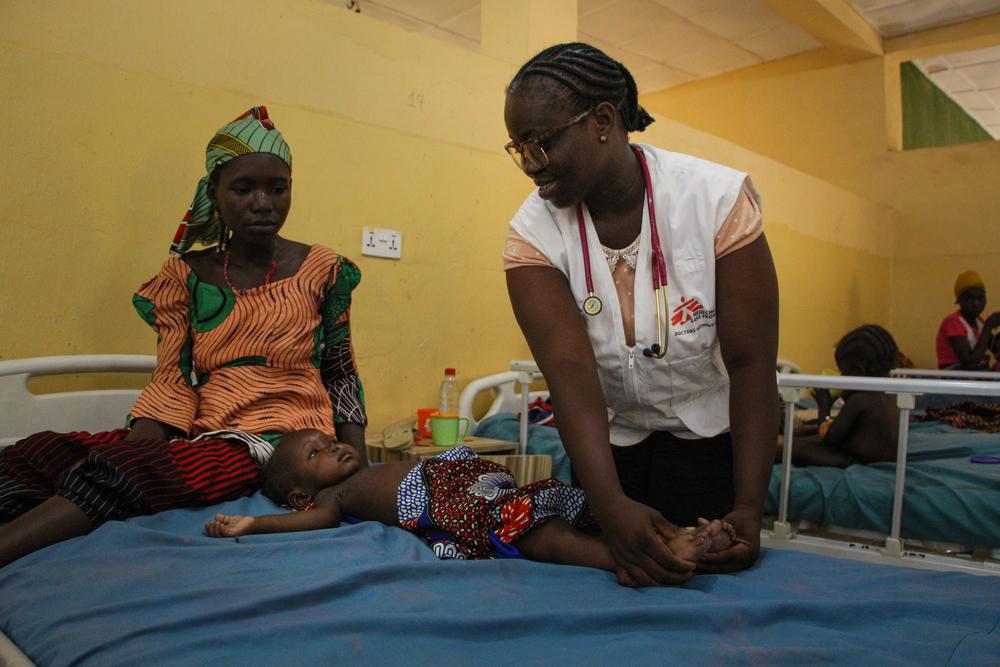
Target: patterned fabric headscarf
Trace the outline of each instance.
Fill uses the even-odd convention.
[[[198,182],[194,198],[175,235],[169,252],[177,257],[191,248],[197,242],[206,245],[219,243],[222,230],[214,206],[207,194],[210,176],[216,168],[237,157],[252,153],[268,153],[279,157],[291,168],[292,161],[289,147],[270,119],[264,106],[258,106],[251,109],[217,131],[206,150],[206,167],[207,175]]]

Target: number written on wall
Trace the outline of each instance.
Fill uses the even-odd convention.
[[[420,111],[422,111],[424,100],[423,94],[415,91],[409,94],[408,99],[408,106],[413,107]]]

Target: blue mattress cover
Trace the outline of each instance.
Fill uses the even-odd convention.
[[[366,665],[439,664],[528,665],[800,664],[819,661],[843,664],[984,664],[1000,657],[1000,578],[872,565],[788,551],[766,550],[755,568],[734,575],[701,575],[682,588],[629,589],[618,586],[610,572],[517,560],[439,561],[413,534],[371,522],[312,532],[215,539],[202,535],[201,523],[214,512],[266,514],[276,508],[260,495],[209,508],[176,511],[103,525],[94,534],[49,547],[0,570],[0,629],[39,665]]]
[[[901,533],[903,537],[957,543],[978,547],[1000,547],[1000,465],[970,462],[972,455],[1000,455],[1000,435],[956,428],[936,422],[910,424],[904,503]],[[825,467],[797,467],[793,468],[789,502],[789,517],[854,528],[873,530],[888,533],[890,529],[895,479],[895,463],[851,465],[845,469]],[[777,514],[782,465],[775,465],[764,512]]]

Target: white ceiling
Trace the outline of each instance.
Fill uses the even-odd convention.
[[[640,92],[649,92],[821,47],[817,40],[769,8],[764,0],[579,0],[579,38],[600,48],[625,64],[636,79]],[[354,0],[364,15],[390,22],[411,31],[428,34],[478,52],[480,37],[480,0]]]
[[[1000,137],[1000,46],[914,61],[917,66],[943,91],[959,104],[995,139]],[[948,25],[991,14],[1000,11],[1000,0],[850,0],[856,11],[860,14],[885,37],[890,38],[944,25]]]
[[[643,94],[822,47],[820,41],[766,5],[766,0],[578,0],[578,38],[598,47],[627,65]],[[917,61],[917,65],[938,85],[996,137],[1000,137],[1000,47]],[[328,0],[357,9],[364,15],[478,51],[480,40],[480,1],[472,0]],[[1000,12],[1000,0],[849,0],[854,9],[885,37],[890,38]]]
[[[996,0],[850,0],[851,6],[885,37],[891,38],[931,28],[957,23],[991,14],[1000,11],[1000,1]]]
[[[995,139],[1000,138],[1000,46],[913,61],[936,85],[964,108]]]

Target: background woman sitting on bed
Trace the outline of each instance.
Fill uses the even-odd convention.
[[[792,464],[802,466],[828,466],[844,468],[854,463],[892,462],[896,460],[899,415],[895,395],[879,392],[843,391],[844,404],[836,418],[829,418],[831,403],[830,391],[826,389],[814,389],[813,394],[817,402],[819,422],[817,426],[807,426],[796,430],[792,450]],[[888,377],[891,370],[896,367],[899,351],[891,334],[879,325],[864,325],[848,333],[838,342],[835,352],[835,361],[842,375],[877,377]],[[782,462],[782,441],[780,437],[775,462]]]
[[[321,245],[308,246],[279,236],[291,204],[291,156],[287,145],[262,106],[254,108],[219,130],[206,148],[207,175],[199,182],[193,202],[171,246],[172,254],[157,276],[142,286],[132,300],[140,315],[157,332],[157,368],[130,414],[130,428],[104,433],[37,433],[0,452],[0,522],[11,521],[0,528],[0,566],[44,546],[89,532],[103,522],[180,507],[210,504],[247,495],[258,489],[259,467],[272,453],[268,442],[296,429],[316,428],[354,446],[365,466],[363,396],[352,353],[348,318],[351,294],[361,275],[352,263]],[[213,432],[234,428],[250,434],[235,438]],[[216,247],[190,252],[195,241]]]
[[[504,255],[507,283],[514,313],[552,393],[560,436],[617,562],[619,578],[645,584],[683,581],[692,571],[665,544],[679,525],[693,525],[698,517],[726,519],[741,537],[727,550],[705,556],[698,569],[724,572],[749,567],[758,556],[761,512],[771,468],[777,421],[776,402],[761,399],[776,394],[777,284],[773,263],[762,231],[759,198],[748,175],[723,166],[649,146],[630,146],[628,132],[641,131],[654,120],[638,105],[635,81],[625,67],[590,45],[571,42],[546,49],[524,64],[508,87],[504,117],[511,141],[506,148],[516,163],[537,186],[511,221]]]
[[[991,351],[991,343],[996,342],[992,332],[1000,325],[1000,311],[994,312],[985,320],[981,317],[986,305],[986,294],[984,282],[976,271],[965,271],[957,277],[954,288],[954,293],[959,309],[944,318],[939,327],[936,339],[936,350],[939,369],[986,370],[990,367],[988,356]]]

